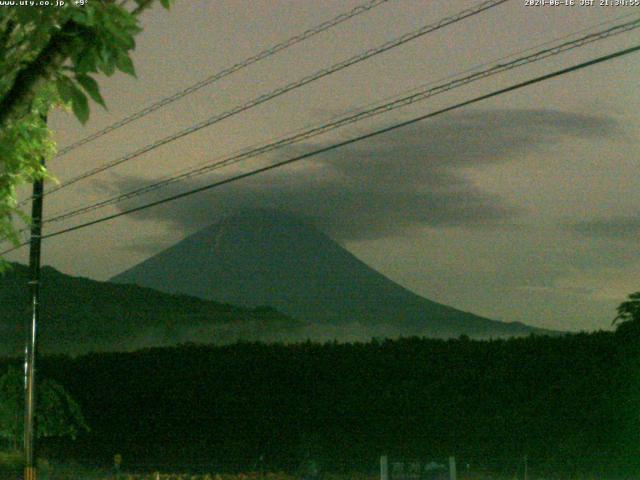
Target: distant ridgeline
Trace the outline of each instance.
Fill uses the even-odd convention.
[[[188,342],[215,344],[229,344],[238,340],[276,342],[299,342],[309,338],[313,340],[365,341],[375,337],[379,338],[418,335],[449,337],[462,334],[497,337],[547,332],[523,324],[492,321],[431,302],[405,290],[376,273],[374,277],[390,288],[384,314],[378,309],[376,315],[387,320],[367,323],[367,317],[353,313],[352,322],[333,323],[319,321],[325,306],[334,313],[327,313],[328,319],[338,310],[347,317],[353,306],[340,304],[328,293],[326,299],[321,291],[311,294],[319,316],[313,320],[290,316],[260,302],[237,306],[176,292],[163,292],[141,286],[98,281],[64,274],[50,267],[44,267],[42,271],[41,316],[39,327],[40,352],[45,353],[80,354],[92,351],[126,351],[155,346],[170,346]],[[0,277],[0,355],[19,355],[23,348],[25,320],[31,316],[27,266],[13,263],[9,271]],[[409,310],[421,321],[407,322],[399,312]],[[255,286],[255,295],[266,302],[275,299],[262,296],[262,287]],[[375,290],[372,296],[381,300],[386,293]],[[221,276],[218,283],[222,285],[232,283]],[[244,289],[249,297],[251,285],[246,284]],[[176,279],[166,279],[166,283],[175,283]],[[358,295],[364,298],[368,289]]]
[[[526,455],[530,478],[586,478],[587,473],[595,478],[639,478],[640,462],[640,345],[638,337],[608,332],[557,337],[531,337],[492,341],[416,339],[347,344],[323,344],[271,345],[247,343],[216,347],[188,345],[126,353],[91,354],[75,358],[43,357],[38,373],[61,382],[82,407],[91,431],[71,443],[51,441],[40,446],[43,456],[73,456],[109,465],[115,452],[122,454],[123,471],[207,472],[277,470],[300,472],[303,465],[313,464],[321,472],[378,472],[380,455],[423,461],[455,455],[459,471],[492,472],[510,478],[521,474]]]
[[[41,318],[39,329],[40,350],[44,353],[60,353],[75,354],[96,351],[131,350],[151,346],[161,346],[196,340],[214,343],[232,342],[239,338],[251,338],[273,335],[299,327],[300,323],[268,307],[244,308],[177,294],[168,294],[133,285],[120,285],[65,275],[50,267],[44,267],[42,271]],[[17,355],[22,351],[25,337],[24,322],[31,316],[28,283],[28,267],[14,262],[9,271],[0,277],[0,355]]]

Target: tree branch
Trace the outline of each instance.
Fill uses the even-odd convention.
[[[60,30],[51,37],[48,43],[36,58],[19,72],[16,76],[12,86],[0,102],[0,131],[6,128],[9,123],[20,119],[29,113],[31,105],[37,91],[49,81],[60,69],[71,53],[71,43],[73,39],[73,34],[77,25],[69,20]],[[137,16],[152,4],[154,0],[146,0],[130,13]]]
[[[38,89],[46,83],[62,66],[69,55],[70,32],[76,24],[69,22],[59,32],[53,35],[46,46],[35,59],[17,74],[12,87],[4,96],[0,104],[0,130],[4,129],[10,122],[18,120],[29,113],[31,104]]]
[[[139,3],[137,7],[131,12],[132,14],[137,16],[145,10],[150,7],[154,0],[143,0],[145,1]]]

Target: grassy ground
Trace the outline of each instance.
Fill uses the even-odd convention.
[[[41,460],[38,465],[38,480],[302,480],[295,476],[280,472],[259,473],[219,474],[196,475],[161,472],[150,472],[146,474],[130,474],[123,472],[117,478],[112,470],[101,470],[85,467],[76,463],[54,464]],[[23,461],[21,452],[0,452],[0,480],[22,480]],[[519,480],[523,477],[497,475],[469,472],[459,472],[457,480]],[[379,480],[379,476],[356,473],[348,474],[339,474],[325,473],[320,480]],[[597,480],[606,480],[601,478],[584,476],[579,478],[555,478],[552,480]],[[547,479],[530,474],[528,480],[547,480]]]

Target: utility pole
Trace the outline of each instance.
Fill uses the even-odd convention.
[[[34,417],[35,413],[35,371],[37,327],[39,319],[41,244],[43,205],[43,179],[38,179],[33,182],[32,221],[30,236],[30,254],[29,263],[30,277],[29,282],[32,312],[31,318],[26,320],[25,367],[24,376],[25,386],[24,437],[24,447],[25,461],[24,480],[36,480],[36,470],[34,449],[35,437]],[[44,167],[44,158],[40,164]]]

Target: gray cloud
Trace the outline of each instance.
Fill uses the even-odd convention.
[[[279,169],[135,214],[139,218],[168,222],[178,229],[189,231],[199,229],[235,211],[260,207],[284,210],[308,219],[338,240],[368,239],[401,235],[413,228],[423,226],[449,226],[478,227],[510,224],[512,219],[521,212],[495,195],[482,191],[459,173],[461,168],[513,160],[530,151],[557,143],[568,137],[595,138],[620,134],[617,122],[609,117],[569,113],[552,110],[478,110],[453,114],[431,122],[420,123],[306,160],[294,166]],[[126,208],[223,178],[211,176],[171,187],[120,206]],[[138,187],[144,182],[136,177],[120,177],[108,190],[122,192]],[[307,144],[275,159],[280,160],[301,151],[311,151],[323,146]]]
[[[625,240],[630,239],[636,239],[640,238],[640,216],[630,217],[616,217],[608,219],[598,219],[569,223],[568,227],[572,230],[580,234],[588,237]]]

